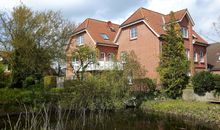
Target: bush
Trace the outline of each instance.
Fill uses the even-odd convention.
[[[155,91],[156,89],[156,85],[155,81],[151,80],[153,79],[147,78],[143,78],[145,79],[138,79],[134,80],[134,86],[135,90],[140,91],[146,91],[144,92]]]
[[[27,87],[28,87],[35,84],[35,81],[33,77],[31,76],[27,77],[26,78],[23,84],[25,84],[22,86]]]
[[[206,92],[210,92],[210,91],[214,90],[215,86],[214,78],[213,74],[207,71],[203,71],[196,73],[192,78],[192,83],[194,90],[195,93],[202,96],[205,95]]]
[[[53,88],[57,86],[57,82],[56,78],[58,77],[54,76],[45,76],[44,79],[44,87],[49,88]]]
[[[214,76],[213,74],[215,85],[215,90],[217,95],[220,95],[220,75],[219,74],[215,74]]]

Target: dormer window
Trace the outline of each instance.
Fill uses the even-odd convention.
[[[188,38],[188,29],[186,27],[182,27],[181,30],[181,31],[183,38]]]
[[[204,55],[203,51],[200,51],[200,62],[203,63],[204,63]]]
[[[137,29],[138,28],[134,27],[130,29],[130,37],[131,41],[132,39],[136,39],[137,37]]]
[[[109,40],[109,38],[107,34],[102,33],[100,34],[103,39],[105,40]]]

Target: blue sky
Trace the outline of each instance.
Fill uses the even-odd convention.
[[[20,4],[20,1],[32,9],[42,11],[47,10],[62,11],[63,15],[67,18],[78,23],[82,22],[85,19],[89,17],[104,20],[110,20],[114,22],[119,24],[123,22],[130,15],[136,10],[140,7],[144,7],[161,13],[168,14],[171,10],[176,11],[181,9],[188,8],[189,11],[195,22],[194,29],[202,36],[211,43],[213,42],[220,41],[220,37],[215,33],[213,25],[214,22],[219,22],[220,24],[220,19],[218,19],[220,16],[220,0],[0,0],[0,11],[10,11],[15,6]]]

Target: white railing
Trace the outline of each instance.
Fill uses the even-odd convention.
[[[115,68],[122,69],[122,65],[123,66],[121,62],[105,61],[99,61],[96,63],[90,63],[86,69],[86,71],[94,71],[109,70],[113,70]],[[81,72],[82,70],[80,67],[80,63],[78,62],[72,62],[73,68],[75,70],[79,70],[79,67]]]

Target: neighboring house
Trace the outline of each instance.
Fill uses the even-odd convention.
[[[130,17],[119,26],[110,22],[105,22],[92,19],[87,19],[75,30],[73,35],[70,40],[69,48],[67,52],[67,73],[66,75],[68,79],[73,75],[73,71],[71,55],[71,51],[78,45],[84,43],[96,47],[100,50],[101,54],[99,58],[101,60],[107,60],[111,59],[109,54],[114,54],[120,60],[124,53],[132,51],[136,54],[140,63],[144,66],[147,71],[146,76],[156,80],[160,77],[157,72],[157,68],[159,65],[159,56],[160,58],[163,43],[160,39],[161,36],[166,34],[166,25],[169,24],[170,16],[159,13],[144,8],[140,8],[133,13]],[[193,30],[194,22],[187,9],[174,12],[174,14],[177,21],[180,25],[184,40],[184,44],[186,51],[187,58],[191,61],[191,65],[189,75],[193,74],[197,71],[205,70],[207,65],[206,56],[206,48],[209,44],[202,38]]]
[[[207,49],[207,55],[208,69],[212,72],[218,74],[220,74],[220,43],[212,43],[214,44],[210,44],[210,45]]]
[[[75,60],[72,58],[72,53],[74,49],[78,46],[80,46],[86,44],[90,46],[98,49],[100,53],[100,56],[98,56],[98,62],[99,66],[91,66],[87,69],[91,71],[96,70],[103,70],[108,69],[112,66],[112,62],[113,58],[117,56],[118,49],[118,45],[113,42],[114,39],[119,28],[119,25],[110,22],[106,22],[98,20],[88,18],[74,30],[73,34],[70,39],[69,45],[67,49],[67,64],[66,75],[67,79],[71,79],[73,76],[74,67],[75,69],[80,65],[76,62],[79,62]]]

